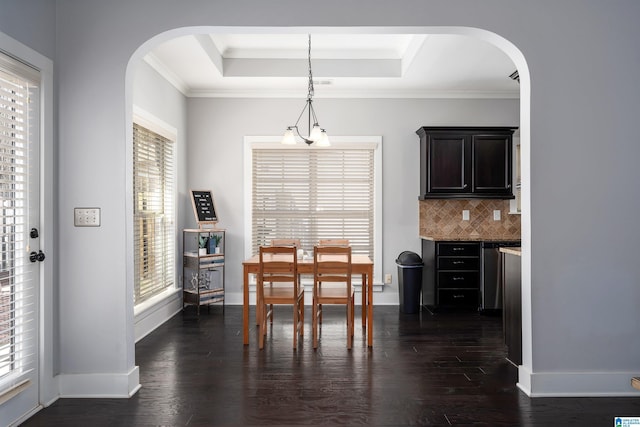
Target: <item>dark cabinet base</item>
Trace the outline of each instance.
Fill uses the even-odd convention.
[[[504,340],[507,347],[507,359],[516,365],[522,365],[522,337],[521,282],[521,257],[516,255],[501,253],[502,261],[502,274],[503,294],[504,298],[503,321]]]
[[[422,239],[422,257],[424,265],[422,289],[422,305],[433,311],[438,311],[442,309],[470,309],[477,310],[480,302],[480,244],[476,242],[437,242]]]

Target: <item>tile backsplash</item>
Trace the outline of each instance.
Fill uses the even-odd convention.
[[[520,214],[509,214],[509,200],[483,199],[460,200],[454,199],[431,199],[419,201],[419,217],[420,237],[436,240],[516,240],[521,238],[521,227]],[[469,210],[469,220],[463,220],[463,210]],[[500,210],[500,220],[494,220],[494,210]]]

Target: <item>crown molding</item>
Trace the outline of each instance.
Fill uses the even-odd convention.
[[[152,53],[148,53],[143,59],[149,65],[159,74],[173,86],[185,96],[189,96],[189,88],[187,84],[177,75],[173,72],[161,61]]]
[[[364,89],[362,90],[347,90],[343,91],[337,90],[322,94],[316,93],[313,99],[371,99],[375,98],[392,99],[511,99],[519,99],[520,95],[519,91],[442,91],[420,90],[374,90]],[[191,98],[283,98],[302,99],[305,95],[299,90],[276,90],[262,89],[260,90],[190,90],[185,95]]]

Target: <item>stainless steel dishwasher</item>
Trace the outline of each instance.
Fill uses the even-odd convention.
[[[517,247],[521,245],[521,241],[484,241],[481,246],[481,298],[480,311],[484,314],[500,314],[502,309],[502,293],[500,259],[499,247]]]

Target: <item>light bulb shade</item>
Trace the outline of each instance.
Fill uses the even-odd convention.
[[[321,130],[320,126],[316,123],[317,124],[314,124],[310,134],[308,139],[314,142],[318,142],[320,140],[321,136]]]
[[[296,139],[293,131],[292,128],[287,128],[287,129],[284,134],[282,141],[281,139],[281,144],[286,145],[295,145],[296,143]]]
[[[319,140],[317,142],[317,146],[326,147],[331,146],[329,138],[325,130],[323,128],[321,131],[321,136]]]

